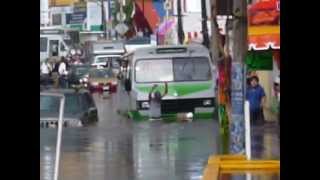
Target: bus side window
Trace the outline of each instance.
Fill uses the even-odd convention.
[[[40,52],[47,52],[48,48],[48,39],[45,37],[41,37],[40,40]]]

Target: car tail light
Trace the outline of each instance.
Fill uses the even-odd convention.
[[[108,83],[108,84],[110,88],[110,93],[116,93],[117,89],[117,84],[115,84],[111,82]]]

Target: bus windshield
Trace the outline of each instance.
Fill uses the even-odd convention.
[[[172,82],[172,81],[176,82],[183,81],[207,81],[212,78],[211,73],[209,61],[207,58],[203,57],[181,57],[177,58],[167,59],[142,60],[138,60],[135,66],[135,79],[137,83],[167,82]]]

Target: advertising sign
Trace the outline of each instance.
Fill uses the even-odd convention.
[[[244,119],[244,98],[245,100],[244,93],[244,79],[243,66],[239,63],[232,63],[231,86],[231,96],[232,110],[231,131],[231,149],[230,147],[231,153],[239,153],[243,151],[244,151],[245,134]]]
[[[71,14],[67,14],[66,17],[66,23],[69,24],[83,24],[85,20],[87,15],[86,12],[78,12]]]

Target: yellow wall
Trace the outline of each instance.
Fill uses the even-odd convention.
[[[52,6],[68,6],[74,3],[80,1],[78,0],[49,0],[49,5]]]

